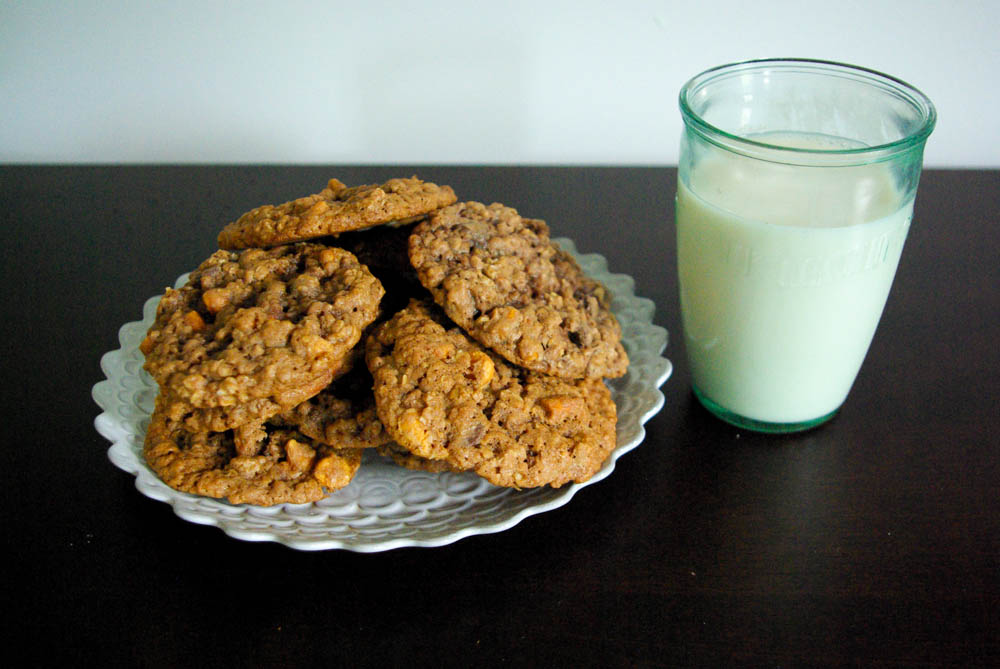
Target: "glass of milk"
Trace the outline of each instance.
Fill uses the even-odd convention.
[[[721,66],[697,75],[683,86],[679,100],[683,119],[676,207],[679,284],[685,342],[696,396],[712,413],[737,426],[764,432],[791,432],[811,428],[831,418],[844,402],[867,352],[888,295],[912,217],[925,143],[935,124],[937,114],[930,100],[915,88],[892,77],[863,68],[816,60],[770,59]]]

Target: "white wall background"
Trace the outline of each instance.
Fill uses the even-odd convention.
[[[924,164],[933,167],[1000,167],[1000,2],[993,0],[827,0],[543,1],[430,0],[426,2],[212,1],[85,0],[61,2],[2,0],[0,10],[0,162],[131,162],[675,164],[681,123],[676,104],[677,91],[687,78],[710,66],[748,58],[794,56],[840,60],[881,70],[917,85],[937,104],[940,122],[927,147]]]

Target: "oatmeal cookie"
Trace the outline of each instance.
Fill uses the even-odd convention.
[[[513,365],[478,344],[457,327],[448,328],[430,305],[414,302],[368,336],[365,355],[375,382],[374,391],[378,416],[398,444],[419,458],[445,462],[455,470],[472,470],[495,485],[521,488],[548,485],[557,487],[571,481],[583,482],[597,472],[616,445],[616,410],[609,391],[600,378],[568,380],[532,372]]]
[[[258,423],[223,432],[191,432],[183,427],[183,421],[172,420],[157,401],[144,442],[144,457],[154,472],[170,487],[180,491],[216,498],[226,498],[232,504],[272,505],[282,503],[304,503],[321,499],[327,492],[347,486],[361,465],[361,451],[354,449],[335,449],[312,441],[298,432]]]
[[[446,460],[433,460],[420,457],[405,449],[394,442],[391,441],[378,447],[377,451],[380,455],[390,458],[397,465],[411,470],[432,473],[455,472],[463,471],[454,467]]]
[[[610,296],[602,284],[586,276],[572,257],[550,240],[548,228],[543,221],[523,218],[513,209],[496,203],[486,206],[475,201],[445,207],[417,226],[409,240],[409,257],[420,279],[449,317],[477,340],[515,364],[535,371],[564,378],[613,377],[624,375],[629,361],[621,341],[621,329],[610,309]]]
[[[384,284],[413,284],[423,291],[418,277],[408,257],[409,238],[415,228],[415,223],[399,225],[384,225],[346,233],[330,238],[327,244],[342,248],[354,254]]]
[[[313,397],[279,414],[271,421],[293,427],[312,439],[336,448],[364,449],[382,446],[391,440],[376,415],[371,376],[363,362]]]
[[[347,233],[328,239],[327,244],[347,250],[355,255],[383,285],[386,291],[382,304],[382,310],[386,318],[406,306],[411,298],[424,298],[429,297],[427,290],[423,287],[408,257],[408,240],[416,224],[384,225]]]
[[[298,406],[312,398],[330,385],[324,376],[308,380],[282,393],[278,400],[269,398],[258,398],[227,406],[196,408],[191,403],[161,391],[162,411],[172,419],[181,423],[188,430],[194,432],[207,431],[220,432],[270,419],[290,407]]]
[[[375,319],[384,290],[379,282],[349,252],[314,244],[297,244],[266,249],[251,249],[240,252],[218,251],[199,266],[181,289],[168,289],[158,305],[157,316],[140,347],[146,358],[144,366],[172,403],[204,411],[201,417],[194,413],[188,418],[188,428],[217,429],[260,420],[308,399],[349,367],[349,356],[366,326]]]
[[[450,186],[441,186],[412,177],[392,179],[380,185],[366,185],[349,188],[336,179],[331,179],[325,188],[318,193],[278,205],[263,205],[243,214],[239,219],[223,228],[218,237],[219,247],[225,249],[262,247],[307,240],[351,230],[422,216],[440,207],[455,203],[456,197]]]

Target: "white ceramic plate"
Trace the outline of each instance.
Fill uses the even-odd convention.
[[[643,424],[661,409],[665,399],[659,388],[671,374],[672,364],[662,355],[667,343],[667,330],[652,324],[654,302],[634,295],[634,281],[627,275],[609,273],[604,257],[596,254],[578,254],[571,239],[554,240],[574,255],[588,274],[606,285],[614,295],[612,308],[622,326],[624,344],[631,360],[627,375],[609,382],[618,411],[617,447],[602,468],[586,483],[520,490],[496,487],[471,473],[432,474],[404,469],[370,451],[353,481],[346,487],[314,503],[265,507],[238,505],[177,491],[165,485],[147,466],[142,455],[143,439],[158,388],[142,367],[143,358],[137,347],[154,319],[159,296],[148,299],[143,308],[143,321],[125,323],[119,330],[120,349],[106,353],[100,362],[107,379],[95,384],[91,395],[103,411],[94,421],[98,432],[113,443],[107,454],[116,466],[136,476],[136,488],[148,497],[169,503],[180,518],[196,523],[216,526],[235,538],[251,541],[275,541],[302,550],[344,549],[361,552],[374,552],[409,546],[441,546],[468,536],[504,531],[529,516],[565,505],[580,489],[606,478],[614,469],[616,459],[640,444],[645,435]],[[186,275],[177,280],[178,287],[186,281]]]

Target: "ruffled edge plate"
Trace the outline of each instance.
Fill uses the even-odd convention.
[[[144,305],[142,320],[125,323],[119,330],[120,348],[106,353],[100,363],[106,378],[93,386],[92,396],[103,412],[94,419],[97,431],[112,443],[107,454],[113,464],[136,477],[135,487],[145,496],[170,504],[177,516],[194,523],[214,526],[240,540],[277,542],[298,550],[342,549],[359,552],[375,552],[410,546],[431,547],[449,544],[469,536],[505,531],[530,516],[566,505],[578,491],[611,475],[618,458],[638,446],[645,437],[644,424],[664,407],[664,394],[659,390],[672,373],[672,363],[663,356],[668,340],[667,330],[652,323],[655,306],[651,300],[634,295],[634,280],[628,275],[610,273],[603,255],[579,253],[571,240],[559,237],[555,241],[575,257],[587,274],[608,286],[613,295],[612,309],[622,326],[623,342],[631,362],[626,376],[608,382],[618,411],[617,446],[601,469],[588,481],[555,488],[546,487],[518,490],[493,486],[472,473],[430,473],[407,470],[372,452],[366,453],[361,470],[348,486],[310,504],[282,504],[269,507],[239,505],[177,491],[164,484],[145,463],[141,450],[157,387],[142,367],[143,358],[137,347],[154,319],[160,296],[151,297]],[[175,284],[181,286],[188,277],[182,274]]]

